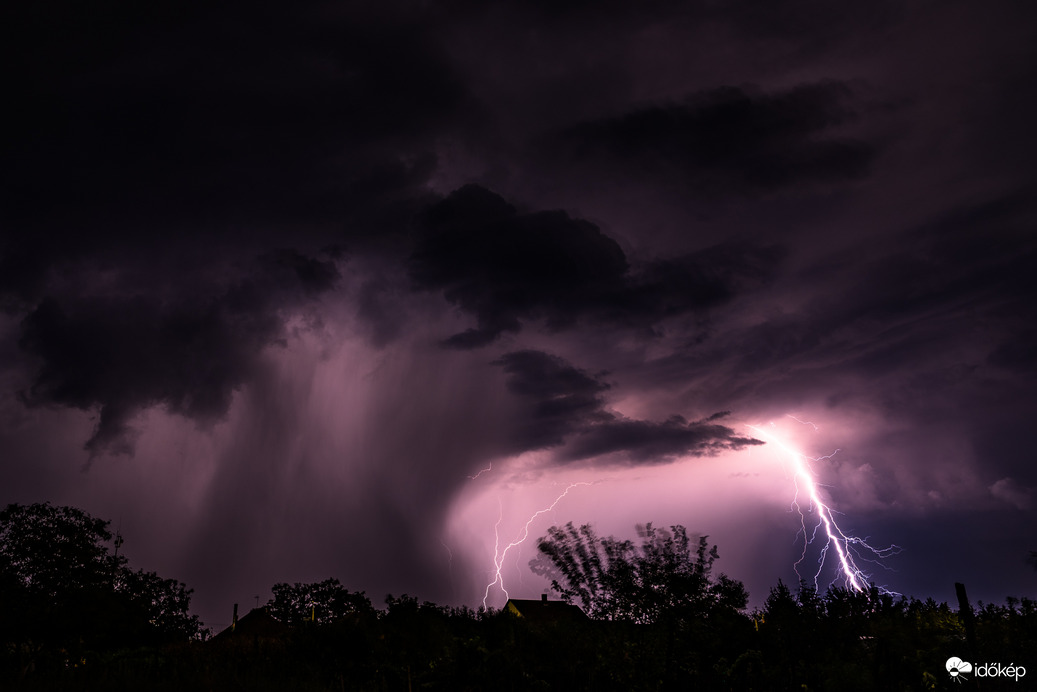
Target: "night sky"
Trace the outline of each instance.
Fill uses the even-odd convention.
[[[794,584],[802,545],[793,467],[774,439],[805,453],[843,530],[901,552],[867,568],[876,583],[906,595],[954,602],[954,581],[964,581],[973,600],[1037,595],[1037,574],[1025,558],[1037,545],[1037,466],[1031,440],[1037,420],[1037,12],[1025,2],[630,1],[428,2],[22,3],[5,11],[6,78],[0,202],[0,502],[72,504],[111,521],[132,564],[193,586],[195,610],[209,626],[229,623],[232,603],[266,602],[273,583],[337,579],[380,604],[388,591],[446,604],[480,605],[494,575],[494,545],[518,539],[527,520],[578,481],[505,560],[501,573],[512,596],[536,598],[546,584],[528,570],[536,539],[553,523],[592,523],[600,533],[633,538],[635,523],[682,524],[719,545],[718,569],[745,583],[756,605],[780,579]],[[822,590],[838,576],[830,562],[818,579]],[[486,603],[500,608],[506,596],[494,586]],[[816,553],[799,570],[812,578]]]

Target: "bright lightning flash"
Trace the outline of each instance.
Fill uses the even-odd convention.
[[[553,511],[559,502],[575,487],[593,485],[589,482],[574,482],[569,485],[549,506],[536,512],[527,520],[518,537],[502,549],[500,535],[500,527],[503,517],[503,507],[498,498],[500,512],[495,527],[494,579],[486,587],[482,603],[485,608],[491,588],[495,585],[499,586],[506,599],[511,598],[504,584],[502,570],[505,559],[510,550],[520,545],[528,538],[530,527],[535,520],[541,515]]]
[[[817,570],[813,578],[814,587],[820,591],[818,581],[822,573],[829,549],[834,549],[838,560],[838,566],[846,586],[856,591],[863,591],[869,583],[871,577],[857,565],[857,560],[872,562],[893,556],[901,551],[900,546],[892,545],[886,548],[876,548],[868,544],[866,540],[843,532],[838,525],[831,509],[820,496],[809,462],[830,459],[834,454],[815,458],[806,456],[774,435],[757,426],[748,424],[749,428],[787,454],[791,461],[796,492],[792,504],[801,519],[801,531],[804,541],[803,553],[793,566],[800,579],[799,566],[806,558],[808,547],[817,539],[819,531],[823,531],[825,543],[820,552]],[[818,519],[812,530],[808,529],[806,516],[799,502],[800,490],[805,490],[812,508],[817,513]],[[895,593],[881,587],[882,593]]]

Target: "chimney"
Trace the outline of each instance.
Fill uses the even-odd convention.
[[[233,606],[233,617],[231,627],[232,632],[236,630],[236,626],[238,621],[238,605],[236,602]]]
[[[544,594],[542,594],[542,603],[546,604],[548,601],[548,597],[546,593]]]

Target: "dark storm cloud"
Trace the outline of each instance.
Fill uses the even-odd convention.
[[[449,345],[466,348],[485,345],[503,333],[520,331],[519,318],[544,315],[557,327],[569,322],[603,296],[619,291],[628,265],[620,246],[589,222],[571,218],[562,211],[522,214],[494,193],[472,184],[458,190],[426,212],[417,246],[411,258],[411,275],[419,287],[444,290],[446,298],[477,317],[478,327],[450,339]]]
[[[528,402],[529,406],[524,422],[516,433],[518,450],[523,451],[560,446],[572,434],[591,425],[607,422],[612,417],[605,409],[605,401],[602,394],[609,389],[609,385],[571,365],[562,359],[539,351],[527,350],[507,354],[495,361],[507,374],[506,386],[509,391]]]
[[[1033,323],[1037,322],[1037,243],[1033,232],[1037,214],[1032,195],[1025,191],[944,211],[929,221],[879,240],[863,239],[842,250],[825,254],[783,278],[775,295],[803,296],[756,319],[717,331],[656,362],[660,378],[723,376],[726,405],[751,406],[791,396],[809,400],[813,392],[823,393],[830,406],[863,400],[879,404],[889,415],[909,417],[919,423],[957,417],[956,407],[994,411],[1005,407],[993,393],[1009,387],[1003,376],[1030,378],[1034,371]],[[968,427],[985,425],[978,420],[967,423]],[[770,299],[757,293],[758,302]]]
[[[873,144],[836,135],[831,132],[854,118],[849,87],[840,82],[824,82],[799,86],[788,91],[768,93],[754,87],[727,87],[693,94],[682,101],[641,108],[620,116],[581,123],[563,131],[552,143],[574,160],[608,164],[634,172],[637,176],[666,177],[679,176],[705,191],[747,191],[790,186],[808,182],[835,183],[864,177],[877,151]]]
[[[947,352],[951,346],[965,343],[981,330],[985,345],[960,364],[970,367],[980,366],[987,350],[1010,344],[1037,319],[1037,281],[1033,278],[1037,260],[1037,243],[1032,232],[1037,221],[1037,208],[1029,191],[947,211],[932,221],[902,234],[894,245],[862,262],[862,249],[832,258],[809,271],[827,285],[838,285],[841,276],[846,280],[835,299],[816,301],[818,319],[805,326],[815,332],[814,340],[829,353],[816,353],[822,358],[840,348],[851,363],[867,376],[915,368],[929,360],[927,354]],[[854,342],[821,338],[824,333],[854,335]]]
[[[750,0],[738,0],[734,2],[719,4],[702,4],[705,16],[728,23],[744,36],[756,38],[777,38],[795,41],[798,50],[813,52],[832,45],[849,36],[860,36],[887,29],[892,25],[903,21],[908,12],[902,3],[885,0],[837,7],[822,0],[793,0],[762,6]]]
[[[23,397],[26,403],[98,410],[97,426],[87,446],[92,454],[132,450],[132,418],[154,404],[204,423],[226,414],[233,391],[251,378],[259,350],[283,337],[283,313],[330,289],[339,276],[333,263],[279,247],[313,249],[377,235],[400,237],[407,219],[432,198],[424,185],[436,165],[435,136],[466,125],[472,109],[423,13],[309,2],[285,8],[236,4],[204,7],[160,2],[145,8],[19,5],[8,46],[21,57],[8,88],[14,122],[0,138],[5,164],[0,175],[0,203],[4,233],[0,240],[0,308],[23,318],[20,345],[39,367]],[[369,290],[359,312],[377,323],[377,291]],[[254,266],[215,279],[241,257],[257,256]],[[395,332],[383,324],[374,335],[382,343]]]
[[[457,348],[477,348],[493,341],[503,334],[520,332],[523,321],[544,319],[549,330],[556,331],[572,327],[583,318],[635,328],[648,328],[668,317],[700,311],[726,302],[745,283],[757,284],[768,278],[782,253],[773,248],[718,246],[689,255],[651,263],[632,271],[620,246],[591,223],[560,211],[520,212],[501,197],[479,186],[468,184],[425,212],[410,262],[410,275],[419,288],[443,291],[445,298],[476,317],[478,326],[449,338],[445,344]]]
[[[44,299],[22,322],[21,348],[40,362],[30,388],[21,394],[24,402],[30,406],[53,405],[98,411],[98,421],[86,447],[92,456],[103,452],[133,453],[132,418],[147,407],[159,405],[171,412],[208,425],[228,412],[233,392],[252,375],[261,349],[284,338],[282,308],[303,305],[307,299],[330,289],[339,275],[333,263],[303,256],[288,249],[261,256],[249,276],[213,291],[197,293],[185,287],[171,297],[133,285],[123,285],[124,293],[93,295],[89,293]]]
[[[23,6],[14,46],[21,58],[8,94],[15,123],[4,130],[2,148],[5,157],[0,196],[8,221],[67,240],[78,234],[83,224],[93,222],[92,246],[114,237],[124,241],[145,221],[154,236],[161,225],[184,219],[204,228],[227,221],[316,220],[354,226],[373,223],[372,208],[388,214],[418,193],[435,163],[431,137],[464,121],[465,91],[419,16],[367,8],[339,8],[319,3],[300,4],[287,13],[276,6],[185,6],[160,3],[138,12],[106,12],[99,8]]]
[[[560,447],[556,460],[567,462],[599,457],[610,463],[620,460],[628,464],[663,463],[680,456],[706,456],[763,443],[757,440],[737,435],[733,430],[715,422],[728,414],[721,412],[699,421],[690,422],[678,415],[660,423],[628,418],[608,409],[603,394],[611,387],[599,379],[607,374],[591,375],[556,356],[533,350],[507,353],[493,363],[502,367],[507,375],[507,389],[524,401],[527,407],[516,433],[515,452]]]
[[[572,444],[562,452],[563,459],[569,461],[608,456],[618,454],[629,463],[663,463],[682,456],[711,456],[726,451],[739,450],[748,446],[765,444],[761,441],[736,434],[731,428],[713,422],[729,414],[721,412],[699,421],[689,421],[677,414],[660,423],[631,419],[616,415],[605,423],[584,428],[575,437]]]
[[[646,263],[633,273],[623,293],[615,297],[615,302],[602,311],[608,320],[618,324],[633,325],[654,322],[700,309],[721,306],[744,291],[755,290],[765,286],[774,278],[786,253],[784,248],[774,245],[727,242],[691,253]]]

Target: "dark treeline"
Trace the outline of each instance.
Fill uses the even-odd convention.
[[[551,527],[531,567],[551,580],[553,589],[565,601],[510,601],[503,610],[445,607],[408,597],[387,597],[378,609],[364,593],[351,591],[334,579],[308,584],[275,584],[269,604],[241,615],[232,628],[211,634],[189,612],[190,589],[178,582],[128,567],[107,524],[71,507],[9,505],[0,515],[0,689],[77,690],[419,690],[900,690],[957,689],[980,682],[971,676],[951,677],[944,665],[950,657],[1037,667],[1037,601],[1008,599],[1004,605],[980,604],[970,616],[947,604],[883,594],[874,588],[861,591],[833,588],[822,594],[802,584],[796,589],[778,582],[761,608],[749,610],[743,584],[713,571],[718,550],[703,538],[690,539],[682,527],[639,527],[639,543],[597,537],[590,527]],[[1037,671],[1027,671],[1028,680],[984,679],[979,689],[1026,689]]]

